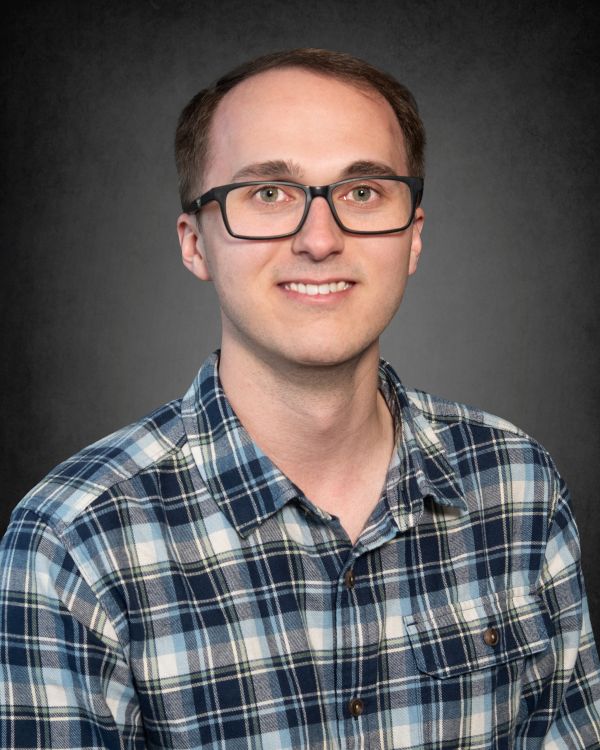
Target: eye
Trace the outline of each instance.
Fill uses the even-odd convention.
[[[369,205],[380,200],[382,196],[382,192],[377,185],[359,182],[359,181],[344,185],[340,185],[339,199],[349,204],[360,205]]]
[[[371,199],[374,191],[369,186],[365,186],[361,185],[353,188],[350,192],[353,200],[357,202],[367,202]]]
[[[262,203],[276,203],[285,200],[286,196],[280,186],[274,185],[266,185],[261,187],[254,193]]]

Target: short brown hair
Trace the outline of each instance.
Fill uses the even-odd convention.
[[[216,108],[224,96],[238,84],[250,77],[275,68],[296,67],[333,77],[361,88],[376,91],[388,101],[394,111],[404,135],[409,175],[414,176],[424,176],[425,131],[414,98],[409,90],[390,75],[351,55],[322,49],[300,48],[264,55],[240,65],[194,96],[181,113],[176,130],[175,147],[176,164],[179,177],[179,190],[182,206],[188,205],[197,195],[201,172],[205,165],[209,143],[209,131]]]

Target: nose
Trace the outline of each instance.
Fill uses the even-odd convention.
[[[292,239],[292,251],[297,254],[306,254],[316,261],[322,261],[331,255],[342,252],[344,245],[344,234],[335,221],[330,208],[325,198],[316,196],[312,201],[304,224],[301,229]]]

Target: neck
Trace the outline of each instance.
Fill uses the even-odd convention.
[[[234,410],[255,442],[291,479],[305,489],[312,479],[321,483],[340,482],[340,474],[381,449],[382,442],[392,444],[392,420],[386,405],[378,390],[379,348],[377,342],[354,359],[338,365],[316,367],[271,361],[248,352],[242,347],[229,346],[223,341],[219,370],[222,385]]]

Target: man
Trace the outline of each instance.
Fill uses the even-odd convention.
[[[2,742],[4,747],[85,748],[591,748],[600,746],[600,679],[579,563],[579,544],[566,488],[543,447],[501,419],[403,387],[391,366],[379,360],[378,338],[394,314],[421,252],[423,131],[412,97],[404,87],[360,60],[326,51],[300,50],[255,59],[196,96],[185,109],[178,126],[177,155],[184,212],[177,221],[184,265],[199,278],[215,284],[222,312],[222,349],[205,362],[187,395],[65,461],[22,501],[15,512],[2,549]]]

